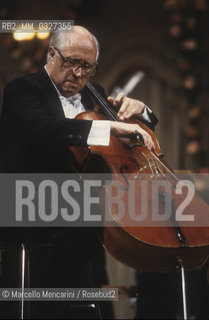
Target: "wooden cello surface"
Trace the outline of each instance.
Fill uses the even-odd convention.
[[[150,151],[140,143],[135,144],[130,146],[121,142],[118,138],[111,136],[109,147],[100,146],[76,147],[70,147],[84,172],[105,173],[111,173],[112,183],[120,181],[123,187],[123,196],[122,200],[126,213],[122,218],[118,216],[117,206],[113,203],[108,213],[112,216],[112,224],[105,226],[100,234],[101,239],[105,248],[116,258],[123,263],[140,270],[170,272],[176,269],[178,258],[183,261],[185,269],[192,270],[200,267],[207,261],[209,254],[209,207],[199,196],[195,194],[190,202],[186,207],[184,211],[184,215],[192,215],[194,218],[194,222],[178,223],[174,221],[172,216],[164,221],[153,221],[152,211],[155,205],[159,205],[164,211],[164,205],[158,200],[159,192],[154,194],[148,190],[146,194],[140,191],[145,180],[148,185],[152,185],[153,181],[163,181],[170,186],[174,213],[184,200],[189,190],[183,190],[182,195],[174,195],[175,186],[178,182],[173,172],[162,159],[162,153],[157,140],[153,132],[145,125],[138,120],[134,120],[134,124],[138,122],[140,126],[150,134],[155,144],[155,151]],[[131,219],[129,214],[130,194],[135,206],[136,211],[140,212],[141,208],[141,204],[146,198],[147,208],[147,213],[142,222],[136,222]],[[76,116],[80,119],[93,120],[101,120],[108,119],[105,115],[96,111],[88,111]],[[104,195],[108,197],[108,193],[112,192],[111,184],[101,189],[101,207],[104,211]],[[131,183],[134,183],[134,189],[131,189]]]

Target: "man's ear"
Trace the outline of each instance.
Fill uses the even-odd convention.
[[[55,56],[55,49],[54,51],[53,47],[50,46],[48,50],[48,54],[49,54],[51,60],[53,61]]]

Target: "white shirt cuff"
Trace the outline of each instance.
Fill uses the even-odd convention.
[[[149,109],[149,112],[153,112],[152,111],[149,107],[145,105],[145,107],[143,113],[138,116],[148,122],[151,122],[151,120],[149,116],[148,111]]]
[[[107,146],[109,145],[110,137],[110,121],[100,120],[94,120],[88,136],[87,143],[89,145],[98,145]]]

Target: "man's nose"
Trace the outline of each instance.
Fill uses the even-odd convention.
[[[83,74],[83,69],[81,65],[77,65],[79,66],[75,66],[73,69],[73,73],[77,75],[75,76],[82,76]]]

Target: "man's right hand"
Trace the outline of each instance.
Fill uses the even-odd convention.
[[[111,134],[119,138],[121,138],[122,141],[128,144],[129,143],[135,139],[136,139],[137,134],[141,134],[143,138],[145,146],[150,150],[155,149],[154,143],[149,133],[148,133],[138,125],[136,124],[132,124],[121,122],[116,122],[112,121],[111,124]]]

